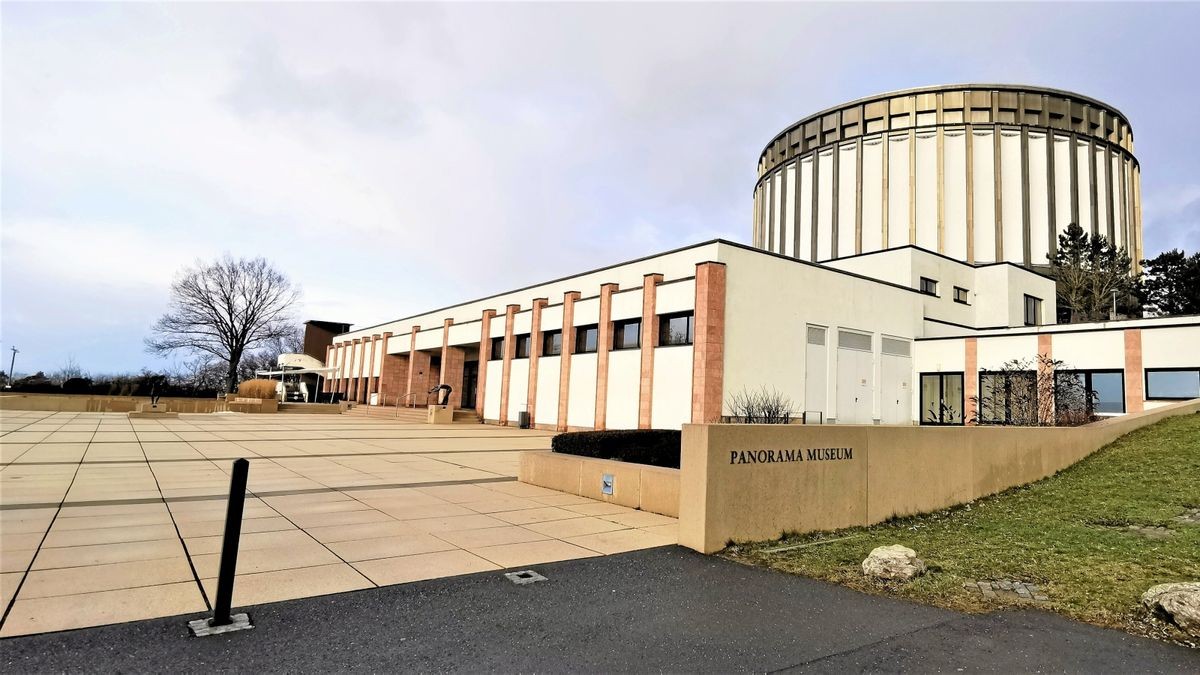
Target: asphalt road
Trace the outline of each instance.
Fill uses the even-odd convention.
[[[1070,621],[1049,613],[1030,611],[969,615],[863,594],[834,585],[749,567],[672,546],[628,554],[536,566],[549,580],[520,587],[495,572],[249,607],[255,630],[207,638],[188,638],[185,616],[0,641],[0,660],[6,673],[46,672],[379,671],[613,671],[992,672],[1200,672],[1200,652]]]

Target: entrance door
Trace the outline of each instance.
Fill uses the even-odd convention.
[[[476,394],[478,379],[479,365],[479,361],[465,361],[463,369],[463,380],[461,388],[461,408],[474,409],[476,405]]]

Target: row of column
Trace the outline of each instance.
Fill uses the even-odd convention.
[[[1144,373],[1141,334],[1140,328],[1130,328],[1123,331],[1124,353],[1124,396],[1126,413],[1135,413],[1144,411]],[[969,337],[964,340],[965,357],[964,378],[964,422],[969,425],[976,416],[979,378],[978,359],[978,337]],[[1054,378],[1054,370],[1042,362],[1053,358],[1053,333],[1042,333],[1037,336],[1039,361],[1037,375],[1039,392],[1043,390],[1046,380]],[[1039,415],[1050,415],[1051,411],[1039,410]],[[1041,419],[1046,423],[1052,423],[1053,419]]]
[[[693,341],[692,404],[691,422],[715,422],[721,415],[723,388],[723,360],[726,269],[724,263],[704,262],[696,265]],[[663,274],[644,274],[642,309],[638,428],[650,428],[652,421],[654,350],[658,343],[657,286],[663,282]],[[598,333],[596,359],[596,390],[593,429],[607,429],[607,401],[609,358],[612,342],[612,297],[619,289],[619,284],[607,283],[600,286]],[[582,298],[578,291],[567,291],[563,295],[562,345],[559,374],[556,431],[569,431],[568,419],[572,357],[575,351],[574,304]],[[531,305],[531,341],[526,406],[532,425],[548,429],[537,421],[538,364],[543,346],[541,338],[541,313],[549,302],[547,298],[535,298]],[[513,360],[515,356],[514,324],[521,305],[506,305],[503,360],[499,390],[500,402],[497,424],[508,425],[509,395]],[[481,358],[477,394],[477,409],[482,412],[487,391],[487,368],[483,356],[490,346],[492,321],[497,318],[496,310],[488,309],[481,314]]]

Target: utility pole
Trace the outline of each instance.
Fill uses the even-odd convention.
[[[15,361],[15,355],[20,352],[15,346],[10,348],[12,355],[10,362],[10,368],[7,386],[9,388],[11,388],[13,377]]]

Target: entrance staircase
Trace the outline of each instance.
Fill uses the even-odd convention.
[[[421,407],[370,406],[362,404],[355,404],[342,414],[342,415],[417,424],[426,422],[427,408]],[[455,409],[453,422],[457,424],[479,424],[480,420],[474,410]]]

